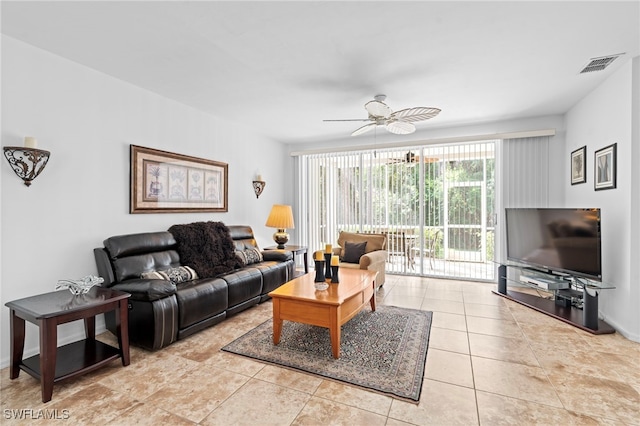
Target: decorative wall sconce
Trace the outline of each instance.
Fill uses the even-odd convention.
[[[24,142],[24,147],[10,146],[3,147],[5,157],[16,175],[21,178],[26,186],[30,186],[32,181],[43,171],[50,157],[50,152],[48,151],[37,149],[37,140],[32,137],[25,137]]]
[[[266,182],[263,179],[262,175],[258,174],[253,182],[253,186],[255,194],[256,194],[256,198],[260,198],[259,197],[263,191],[265,186],[266,186]]]

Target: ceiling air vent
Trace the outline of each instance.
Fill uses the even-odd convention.
[[[613,55],[595,58],[591,58],[589,62],[579,73],[586,73],[605,70],[604,69],[612,63],[615,59],[624,54],[625,53]]]

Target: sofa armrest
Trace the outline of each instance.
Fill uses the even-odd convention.
[[[150,301],[158,300],[172,295],[176,293],[177,289],[175,285],[170,280],[154,279],[134,279],[118,283],[111,287],[113,289],[123,291],[131,294],[131,300]]]
[[[360,259],[359,266],[360,264],[360,269],[367,269],[370,265],[378,263],[385,263],[387,259],[387,250],[377,250],[364,254]]]
[[[293,258],[293,254],[285,249],[281,250],[280,249],[276,250],[268,250],[262,251],[262,256],[265,261],[278,261],[282,262],[290,260]]]

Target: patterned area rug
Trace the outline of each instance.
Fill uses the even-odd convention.
[[[422,385],[432,317],[432,312],[379,305],[374,313],[367,307],[342,327],[340,358],[336,360],[332,357],[329,330],[325,328],[284,321],[280,342],[277,346],[272,343],[272,320],[269,320],[222,348],[222,350],[310,373],[377,391],[387,395],[414,402],[419,401]]]

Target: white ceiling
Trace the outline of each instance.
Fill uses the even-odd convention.
[[[377,93],[387,94],[387,103],[394,110],[417,106],[442,108],[440,116],[417,124],[418,130],[469,123],[562,114],[627,61],[640,54],[640,9],[638,1],[540,2],[404,2],[392,1],[306,2],[134,1],[116,2],[70,1],[21,2],[1,1],[2,33],[216,116],[254,128],[256,132],[286,143],[311,142],[345,137],[362,123],[326,123],[322,119],[367,118],[363,105]],[[602,73],[578,74],[590,58],[626,52]]]

